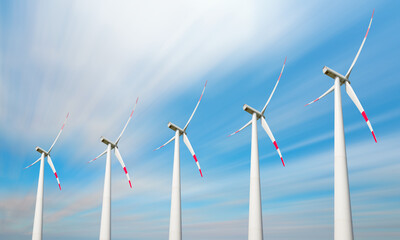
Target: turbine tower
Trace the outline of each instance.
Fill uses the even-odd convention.
[[[331,92],[335,90],[334,101],[334,183],[334,240],[353,240],[353,232],[351,206],[349,189],[347,161],[344,132],[341,96],[341,91],[340,87],[344,84],[347,93],[362,115],[366,122],[376,143],[377,141],[372,126],[362,106],[350,84],[349,77],[363,47],[370,29],[374,13],[373,11],[367,31],[355,58],[352,63],[346,75],[344,76],[325,66],[323,69],[323,73],[334,79],[334,85],[327,91],[317,99],[307,104],[308,105],[319,100]]]
[[[106,165],[104,185],[103,199],[102,208],[101,220],[100,233],[99,240],[111,240],[111,151],[114,150],[115,155],[122,167],[128,180],[130,186],[132,189],[132,184],[127,170],[120,153],[118,149],[118,144],[124,132],[132,117],[136,107],[138,101],[138,97],[135,104],[135,105],[122,131],[115,142],[109,140],[102,136],[100,139],[103,143],[107,145],[107,149],[98,156],[88,163],[92,162],[107,153],[106,161]]]
[[[41,157],[30,165],[24,168],[26,169],[32,166],[40,161],[40,167],[38,185],[37,193],[35,210],[34,221],[33,225],[32,240],[42,240],[43,222],[43,196],[44,166],[44,160],[47,156],[47,161],[53,172],[59,185],[59,189],[61,190],[61,185],[57,173],[50,156],[50,153],[62,132],[69,114],[68,113],[60,130],[58,134],[48,151],[46,151],[40,147],[36,147],[36,151],[38,151],[41,155]]]
[[[181,194],[180,171],[180,157],[179,153],[180,149],[179,140],[180,136],[183,135],[183,140],[193,157],[198,167],[201,177],[203,177],[201,169],[198,160],[194,151],[191,145],[187,136],[186,130],[192,118],[198,107],[204,93],[207,82],[206,80],[202,93],[194,110],[188,121],[183,129],[174,124],[169,122],[167,126],[175,132],[175,136],[154,151],[159,149],[165,146],[172,141],[175,140],[174,156],[173,171],[172,182],[171,205],[170,219],[169,234],[169,240],[182,240],[182,232],[181,209]]]
[[[286,61],[286,57],[278,79],[272,92],[267,102],[261,112],[260,112],[246,104],[243,107],[244,110],[252,115],[252,119],[241,128],[237,131],[229,135],[229,137],[239,132],[251,124],[252,124],[251,154],[250,181],[249,209],[248,237],[249,240],[262,240],[263,238],[262,214],[261,199],[260,179],[259,162],[258,146],[257,125],[257,120],[261,118],[261,124],[262,126],[273,143],[281,159],[283,166],[285,166],[280,150],[272,133],[265,119],[264,113],[274,93],[282,75]]]

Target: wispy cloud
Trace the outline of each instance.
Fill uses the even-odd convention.
[[[209,80],[205,95],[188,132],[191,141],[204,171],[204,178],[200,178],[193,159],[181,143],[181,156],[183,220],[183,237],[193,239],[244,239],[247,233],[250,143],[250,128],[228,139],[226,135],[242,126],[251,117],[240,108],[245,103],[258,108],[264,104],[278,76],[284,57],[289,56],[282,80],[266,113],[268,122],[282,150],[287,166],[283,169],[273,146],[260,127],[259,139],[265,237],[277,239],[326,239],[333,235],[333,155],[331,143],[333,126],[332,97],[306,109],[302,106],[330,86],[330,80],[322,80],[321,68],[325,64],[342,71],[347,69],[365,33],[364,24],[373,8],[377,8],[373,31],[358,63],[352,82],[376,130],[379,144],[373,142],[362,118],[351,102],[344,100],[344,105],[355,235],[364,239],[376,239],[378,232],[389,239],[398,239],[398,168],[398,103],[398,83],[389,70],[395,67],[398,50],[396,37],[386,37],[397,25],[398,14],[389,14],[389,7],[383,3],[342,1],[330,3],[316,1],[308,2],[215,1],[211,2],[177,1],[170,2],[151,1],[143,2],[121,1],[110,3],[102,1],[35,2],[22,4],[0,2],[0,126],[2,150],[0,154],[0,239],[26,239],[31,233],[38,169],[38,165],[23,171],[24,166],[37,159],[36,144],[46,149],[51,144],[67,112],[71,114],[64,131],[52,154],[63,188],[60,193],[50,168],[45,167],[45,234],[48,238],[67,239],[96,239],[98,235],[104,176],[104,157],[91,164],[86,163],[106,148],[98,139],[102,135],[113,140],[118,136],[138,95],[139,103],[133,119],[120,143],[120,151],[133,180],[134,190],[130,189],[120,166],[112,156],[113,206],[113,238],[118,239],[160,239],[168,236],[173,144],[156,152],[151,151],[171,137],[173,133],[165,127],[168,121],[184,125],[197,101],[205,80]],[[382,77],[387,80],[387,84],[376,80]]]

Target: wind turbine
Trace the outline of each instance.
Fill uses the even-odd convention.
[[[348,79],[363,47],[370,29],[374,13],[373,11],[368,28],[361,45],[354,60],[345,76],[325,66],[323,69],[323,73],[334,79],[334,85],[327,91],[317,99],[307,104],[308,105],[319,100],[331,92],[335,90],[334,103],[334,186],[334,240],[346,240],[353,239],[353,233],[352,218],[350,196],[348,178],[347,160],[344,134],[343,119],[341,96],[341,85],[345,84],[346,92],[354,103],[364,118],[376,143],[377,141],[373,129],[369,120]]]
[[[50,153],[62,132],[68,117],[70,113],[68,113],[60,130],[58,134],[48,151],[46,151],[40,147],[36,147],[36,151],[40,153],[41,157],[30,165],[24,168],[26,169],[32,166],[40,161],[40,166],[38,186],[37,193],[35,211],[34,219],[32,236],[32,240],[42,240],[43,222],[43,196],[44,166],[44,158],[47,157],[47,161],[53,172],[59,185],[59,189],[61,190],[61,185],[57,173],[50,156]]]
[[[187,136],[186,130],[192,118],[198,107],[204,93],[207,84],[206,80],[202,93],[194,110],[188,121],[183,129],[174,124],[169,122],[167,126],[175,132],[175,136],[154,151],[159,149],[165,146],[171,142],[171,141],[175,140],[174,156],[173,171],[172,182],[171,205],[170,219],[169,234],[169,240],[182,240],[182,232],[181,209],[181,196],[180,173],[180,159],[179,150],[180,152],[179,143],[179,139],[182,134],[183,136],[183,140],[193,157],[198,167],[201,177],[203,176],[198,160],[192,147]]]
[[[264,107],[261,112],[260,112],[246,104],[243,106],[243,110],[251,114],[253,118],[241,128],[237,131],[229,135],[229,137],[239,132],[251,124],[252,124],[251,154],[250,181],[249,211],[248,240],[262,240],[263,238],[262,216],[261,199],[260,179],[259,162],[258,146],[257,125],[257,120],[261,118],[261,124],[262,126],[273,143],[281,159],[283,166],[285,166],[280,150],[272,133],[265,119],[264,113],[274,93],[282,75],[286,61],[286,57],[278,79],[272,92]]]
[[[118,149],[118,144],[125,130],[131,119],[136,107],[138,101],[138,97],[135,104],[135,105],[122,131],[115,142],[109,140],[102,136],[100,139],[103,143],[107,145],[107,149],[98,156],[88,163],[92,162],[107,153],[106,161],[106,165],[104,185],[103,200],[102,207],[101,222],[100,231],[100,235],[99,240],[111,240],[111,150],[114,150],[115,155],[122,167],[128,180],[130,187],[132,188],[131,181],[128,172],[124,163],[121,155]]]

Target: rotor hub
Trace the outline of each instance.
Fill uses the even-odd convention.
[[[36,149],[36,151],[40,153],[45,155],[45,156],[49,155],[49,153],[43,149],[37,146]]]
[[[330,68],[326,66],[324,66],[323,71],[324,74],[332,78],[333,79],[339,78],[339,79],[341,83],[341,85],[345,83],[346,81],[350,83],[350,82],[346,77]]]
[[[113,142],[112,142],[104,137],[103,136],[100,138],[101,142],[102,142],[107,145],[111,145],[111,147],[112,149],[116,147],[117,145]]]
[[[244,104],[243,109],[245,111],[251,114],[251,115],[256,114],[257,118],[258,119],[262,117],[262,113],[253,108],[246,104]]]
[[[179,132],[181,136],[185,131],[176,125],[170,122],[169,121],[168,126],[169,128],[176,132],[176,131],[180,131]]]

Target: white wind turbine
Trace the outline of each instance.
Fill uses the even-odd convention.
[[[353,240],[353,233],[352,218],[350,196],[348,178],[347,160],[344,134],[343,119],[341,96],[341,85],[345,84],[346,92],[357,107],[365,120],[376,143],[377,141],[373,129],[369,120],[348,79],[363,47],[371,26],[374,13],[373,11],[367,31],[355,58],[352,63],[346,75],[344,76],[325,66],[323,69],[323,73],[334,79],[334,85],[327,91],[317,99],[307,104],[308,105],[319,100],[331,92],[335,90],[334,103],[334,240]]]
[[[154,151],[159,149],[165,146],[172,141],[175,140],[174,156],[173,171],[172,182],[171,205],[170,219],[169,234],[169,240],[182,240],[182,232],[181,209],[181,196],[180,173],[180,157],[179,150],[180,152],[179,143],[179,139],[182,134],[183,136],[183,140],[193,157],[198,167],[201,177],[203,177],[201,169],[198,160],[186,134],[186,130],[192,118],[198,107],[204,93],[207,84],[207,80],[204,87],[204,88],[196,106],[188,121],[183,129],[174,124],[170,122],[168,123],[168,127],[174,131],[175,131],[175,136]]]
[[[261,112],[260,112],[246,104],[243,107],[244,110],[252,115],[252,119],[241,128],[237,131],[229,135],[229,137],[239,132],[251,124],[252,124],[251,154],[250,185],[249,208],[248,238],[250,240],[259,240],[263,239],[262,215],[261,198],[260,180],[259,161],[258,146],[257,125],[257,120],[261,118],[261,124],[262,126],[273,143],[281,159],[283,166],[285,166],[280,150],[270,129],[265,119],[264,113],[273,95],[282,75],[286,61],[286,57],[278,79],[272,92],[264,107]]]
[[[32,240],[42,240],[43,220],[43,192],[44,170],[44,158],[47,157],[47,161],[53,172],[59,185],[59,189],[61,190],[61,185],[57,173],[50,156],[50,153],[62,132],[69,114],[68,113],[60,130],[58,134],[48,151],[46,151],[40,147],[36,147],[36,151],[38,151],[41,155],[41,157],[30,165],[24,168],[26,169],[32,166],[40,160],[40,169],[39,176],[37,193],[35,211],[34,219],[32,236]]]
[[[100,231],[100,235],[99,240],[111,240],[111,150],[114,149],[115,155],[122,167],[125,173],[129,183],[129,184],[132,189],[132,186],[130,178],[125,165],[123,161],[122,157],[118,149],[118,144],[121,138],[121,137],[130,121],[135,110],[138,101],[138,97],[135,104],[135,105],[131,113],[129,118],[124,127],[122,131],[115,142],[111,142],[111,141],[102,136],[100,139],[103,143],[107,145],[107,149],[98,156],[89,162],[90,163],[107,153],[106,161],[106,165],[104,185],[103,200],[102,207],[101,222]]]

